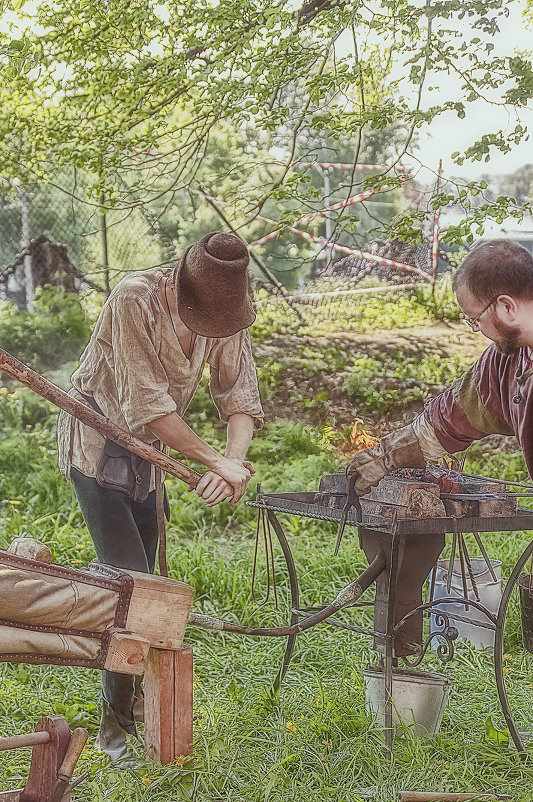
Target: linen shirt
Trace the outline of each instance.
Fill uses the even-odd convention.
[[[209,366],[211,395],[222,420],[226,422],[233,413],[246,413],[254,418],[256,427],[262,427],[264,417],[260,401],[248,330],[243,330],[227,338],[208,338],[197,335],[190,359],[184,354],[169,317],[159,299],[158,286],[161,277],[171,277],[172,269],[154,268],[129,274],[115,287],[104,305],[91,338],[80,359],[80,365],[71,378],[74,390],[93,397],[105,416],[114,423],[148,443],[153,443],[156,439],[149,428],[150,422],[174,412],[183,416],[202,378],[205,366]],[[104,438],[95,430],[62,411],[58,425],[59,467],[68,479],[71,464],[88,477],[95,477],[97,465],[103,449]]]

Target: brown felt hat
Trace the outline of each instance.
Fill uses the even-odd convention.
[[[175,276],[178,311],[181,319],[190,330],[201,336],[220,338],[230,336],[250,326],[254,321],[256,316],[253,308],[248,271],[249,257],[247,247],[238,237],[232,234],[215,232],[208,234],[185,251],[177,268]]]

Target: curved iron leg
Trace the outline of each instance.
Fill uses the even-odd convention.
[[[290,584],[291,604],[291,611],[299,608],[299,589],[295,565],[291,550],[289,544],[282,527],[273,511],[267,510],[269,520],[276,534],[286,561]],[[277,692],[285,675],[291,660],[297,635],[290,635],[288,637],[281,667],[278,672],[272,686],[272,694]],[[296,613],[291,612],[290,625],[294,624],[300,619]]]
[[[527,754],[515,724],[509,705],[503,677],[503,640],[505,619],[511,594],[523,568],[529,558],[533,553],[533,541],[531,541],[518,560],[506,584],[499,607],[496,625],[494,649],[494,660],[495,676],[500,705],[513,741],[522,760],[527,759]]]

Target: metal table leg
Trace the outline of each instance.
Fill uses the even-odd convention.
[[[502,711],[512,738],[522,760],[526,760],[527,753],[518,731],[510,709],[503,676],[503,641],[505,620],[511,594],[528,559],[533,553],[533,541],[531,541],[518,560],[505,586],[499,608],[496,625],[494,651],[494,660],[495,676],[498,694]]]
[[[292,611],[299,609],[299,589],[295,565],[291,549],[282,527],[273,510],[267,510],[269,520],[275,532],[284,555],[289,576],[291,600],[291,611],[290,625],[295,624],[299,619],[298,614]],[[272,693],[276,693],[279,688],[289,666],[292,656],[296,639],[296,635],[291,635],[287,637],[287,642],[281,666],[274,680],[272,687]]]
[[[384,668],[385,690],[385,706],[384,710],[385,728],[385,738],[386,748],[389,758],[392,756],[392,748],[393,734],[392,723],[393,701],[393,669],[394,647],[394,619],[395,597],[398,569],[398,559],[400,543],[400,538],[395,526],[392,533],[391,551],[389,575],[389,588],[387,612],[387,620],[385,644],[385,663]]]

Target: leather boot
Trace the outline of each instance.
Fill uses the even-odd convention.
[[[131,767],[135,761],[133,754],[126,746],[126,739],[127,733],[125,729],[121,727],[111,706],[105,699],[102,699],[102,711],[100,725],[95,744],[96,749],[100,750],[109,757],[112,762],[124,768]]]
[[[143,677],[136,676],[134,683],[133,719],[137,723],[144,723],[144,694],[142,686]]]

